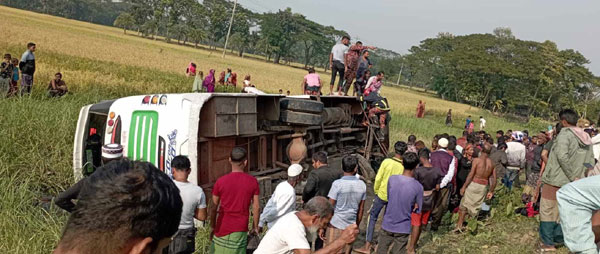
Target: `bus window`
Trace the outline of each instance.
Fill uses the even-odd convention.
[[[100,167],[102,164],[101,155],[101,151],[103,144],[103,137],[106,123],[107,115],[92,113],[90,111],[88,120],[87,135],[84,146],[85,147],[83,159],[83,175],[88,176],[94,172],[96,168]]]

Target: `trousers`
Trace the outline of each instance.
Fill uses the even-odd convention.
[[[373,242],[373,236],[375,228],[379,215],[384,207],[387,205],[387,202],[382,200],[376,195],[373,201],[370,211],[369,210],[368,224],[366,232],[366,241],[369,242]]]
[[[592,218],[593,212],[600,209],[600,185],[598,184],[600,180],[600,176],[593,176],[573,182],[563,186],[557,193],[557,199],[561,225],[563,232],[565,244],[572,253],[597,254],[598,252],[595,242],[595,236],[592,230]]]
[[[332,66],[332,73],[330,85],[333,86],[335,83],[336,77],[338,73],[339,75],[338,88],[340,91],[343,85],[345,72],[345,65],[339,61],[333,61]]]

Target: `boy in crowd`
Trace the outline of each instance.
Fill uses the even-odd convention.
[[[196,230],[194,222],[194,218],[200,221],[205,221],[207,217],[206,198],[204,192],[201,187],[188,181],[188,177],[191,172],[191,164],[188,158],[180,155],[175,157],[171,163],[173,170],[173,181],[179,190],[179,193],[183,203],[181,218],[177,232],[173,238],[167,249],[169,254],[190,254],[195,252],[195,242]]]
[[[341,179],[334,181],[328,196],[331,203],[334,207],[334,213],[327,231],[327,241],[326,245],[332,244],[342,234],[344,229],[353,224],[360,225],[364,209],[364,203],[366,199],[366,184],[355,176],[358,169],[358,159],[354,156],[345,156],[342,161],[342,168],[344,173]],[[348,244],[340,253],[351,254],[351,244]]]
[[[404,141],[399,141],[394,145],[395,151],[394,157],[385,159],[382,163],[378,171],[375,179],[374,188],[375,197],[370,210],[368,220],[368,225],[366,231],[366,241],[364,246],[356,250],[358,253],[370,253],[371,245],[373,241],[373,236],[377,220],[381,211],[387,205],[388,192],[388,179],[393,175],[398,175],[402,174],[404,170],[403,159],[402,155],[407,151],[407,145]]]
[[[11,83],[9,91],[9,96],[16,95],[16,94],[18,91],[18,82],[20,78],[20,71],[18,67],[19,61],[18,59],[12,57],[11,62],[14,68],[13,70],[13,74]]]
[[[459,213],[459,217],[456,230],[461,230],[467,213],[471,216],[477,216],[484,199],[491,199],[496,185],[496,177],[492,161],[488,158],[491,150],[491,145],[485,145],[477,158],[473,159],[472,168],[463,187],[461,188],[460,193],[463,197],[460,204]],[[489,191],[486,191],[488,184],[490,185]],[[489,179],[493,180],[489,184]]]
[[[423,198],[423,187],[418,181],[414,179],[414,170],[419,163],[419,157],[414,153],[405,153],[403,157],[404,170],[402,175],[394,175],[389,178],[388,191],[388,201],[382,224],[382,231],[379,237],[379,242],[377,250],[377,254],[398,253],[404,253],[409,239],[409,235],[411,231],[411,213],[421,213]],[[393,242],[392,250],[389,249]]]
[[[423,206],[420,213],[411,213],[411,237],[407,249],[407,253],[414,253],[419,239],[422,228],[426,227],[432,210],[433,209],[435,197],[440,188],[440,183],[443,176],[440,169],[433,166],[429,161],[430,153],[428,149],[424,148],[419,151],[419,158],[421,166],[414,170],[414,177],[423,187]]]
[[[216,182],[213,188],[212,195],[213,204],[211,207],[211,224],[212,230],[210,236],[212,243],[209,253],[246,254],[248,232],[249,210],[250,204],[252,204],[253,224],[252,233],[258,234],[259,212],[259,187],[257,179],[244,171],[247,165],[247,153],[244,148],[236,147],[231,152],[229,160],[232,168],[232,172],[219,178]]]
[[[5,54],[3,58],[3,62],[1,63],[0,64],[0,98],[3,98],[7,96],[11,85],[11,81],[13,77],[13,71],[14,67],[11,62],[11,58],[12,58],[10,54]]]

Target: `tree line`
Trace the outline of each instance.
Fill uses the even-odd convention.
[[[550,117],[563,108],[575,108],[583,115],[596,119],[599,112],[597,100],[600,93],[600,78],[593,75],[585,65],[591,63],[579,52],[571,49],[559,50],[554,42],[550,41],[539,42],[516,39],[509,28],[498,28],[489,34],[476,34],[457,36],[447,33],[441,33],[435,38],[424,39],[418,46],[413,46],[404,58],[408,83],[432,89],[445,99],[469,104],[498,112],[508,112],[526,116]]]
[[[388,83],[400,83],[435,91],[442,98],[468,104],[502,113],[511,113],[527,116],[550,117],[564,107],[576,108],[582,115],[598,115],[600,108],[598,101],[600,79],[592,74],[585,65],[590,63],[581,53],[571,49],[561,50],[551,41],[540,42],[521,40],[515,37],[509,28],[497,28],[492,33],[457,36],[447,33],[440,33],[436,38],[427,38],[411,48],[407,54],[401,55],[391,50],[377,49],[370,57],[376,71],[385,71]],[[205,0],[201,3],[196,0],[124,0],[117,2],[102,0],[0,0],[0,4],[75,19],[119,27],[151,39],[160,39],[171,43],[205,45],[212,49],[224,46],[233,10],[233,3],[225,0]],[[307,67],[319,67],[327,71],[329,66],[328,57],[331,47],[344,36],[350,35],[345,31],[314,22],[288,8],[276,12],[258,13],[237,5],[228,48],[241,56],[248,54],[263,56],[266,60],[278,64],[300,63]]]

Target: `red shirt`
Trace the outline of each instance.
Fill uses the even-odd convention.
[[[235,232],[248,232],[249,208],[254,195],[259,195],[259,186],[256,178],[246,173],[240,172],[233,172],[219,178],[216,182],[212,191],[212,195],[220,197],[220,205],[218,209],[218,214],[215,228],[214,229],[214,235],[218,237],[222,237]]]

